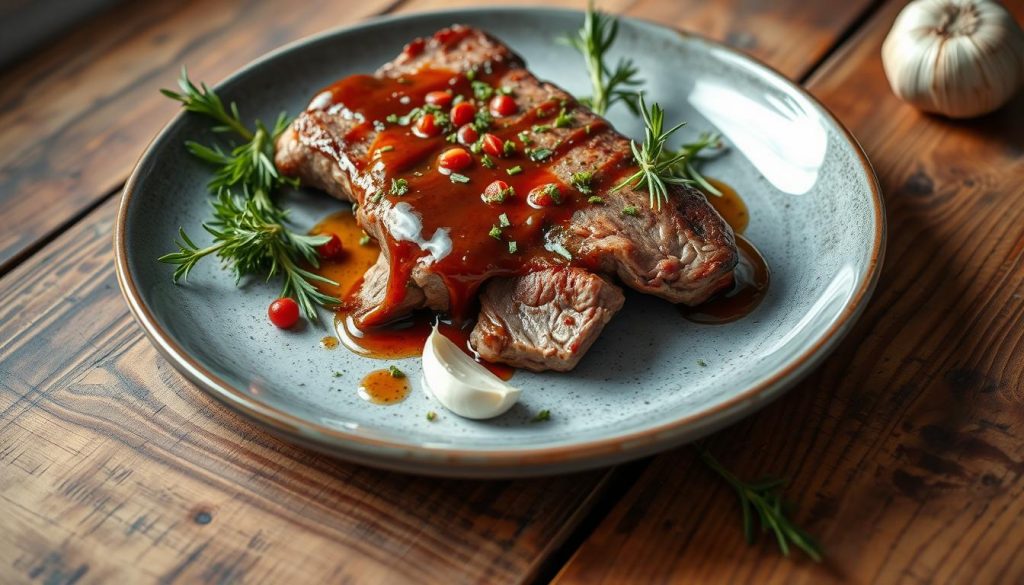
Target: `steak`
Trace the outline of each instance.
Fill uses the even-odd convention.
[[[571,370],[623,302],[620,290],[604,278],[615,277],[627,287],[677,303],[698,304],[732,283],[732,271],[738,259],[733,232],[698,190],[671,184],[669,201],[659,209],[650,208],[646,190],[614,187],[636,170],[628,140],[558,86],[538,80],[506,45],[477,29],[455,25],[407,45],[400,56],[371,75],[351,76],[321,91],[279,139],[276,160],[280,172],[357,205],[356,221],[381,244],[381,258],[349,300],[358,327],[382,326],[420,307],[448,313],[459,319],[472,319],[479,293],[480,315],[472,336],[473,347],[487,359],[533,369]],[[460,137],[445,108],[430,108],[426,98],[445,91],[474,106],[473,132],[494,134],[504,151],[491,154],[482,138],[465,146],[476,155],[468,169],[445,173],[437,158]],[[493,101],[504,94],[514,100],[515,112],[506,116],[494,111]],[[507,200],[487,196],[489,185],[499,182],[509,188]],[[574,326],[558,320],[567,311],[576,313]],[[444,128],[437,136],[427,132],[438,125]]]
[[[484,287],[480,297],[481,311],[470,338],[472,346],[484,359],[536,371],[550,370],[565,371],[573,369],[597,338],[605,326],[625,302],[621,289],[600,276],[582,269],[573,267],[559,267],[531,273],[525,276],[493,279]]]

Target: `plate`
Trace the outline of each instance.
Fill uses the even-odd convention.
[[[474,422],[447,413],[421,388],[419,358],[385,362],[319,346],[328,326],[309,325],[298,331],[280,331],[268,324],[265,309],[280,287],[255,280],[236,288],[233,277],[211,260],[198,264],[184,285],[171,285],[171,268],[155,259],[170,250],[180,225],[203,245],[201,224],[211,213],[205,187],[212,171],[184,151],[186,139],[213,140],[206,121],[190,115],[177,115],[148,148],[125,187],[114,236],[118,277],[131,309],[159,350],[195,383],[236,410],[295,441],[358,463],[417,473],[469,477],[503,477],[565,472],[617,463],[695,440],[766,405],[815,367],[848,331],[870,296],[879,273],[885,241],[883,206],[874,172],[852,135],[811,96],[766,66],[710,40],[640,21],[623,19],[611,59],[633,57],[646,81],[647,100],[662,103],[670,120],[688,120],[680,141],[715,128],[723,134],[731,150],[705,167],[707,175],[725,180],[739,191],[750,208],[751,221],[746,236],[759,247],[772,269],[772,284],[762,304],[750,316],[722,326],[689,323],[668,303],[633,293],[576,370],[567,374],[517,372],[512,381],[524,391],[519,405],[498,419]],[[223,98],[239,102],[244,119],[273,119],[279,111],[300,112],[320,87],[349,74],[370,72],[399,53],[406,42],[456,22],[479,26],[507,42],[541,79],[554,80],[573,94],[586,95],[589,86],[580,56],[554,39],[581,26],[583,13],[565,10],[487,8],[437,12],[384,18],[299,41],[254,62],[216,87]],[[362,400],[356,390],[363,374],[393,364],[407,372],[414,388],[408,400],[380,407]],[[314,191],[297,190],[283,195],[298,227],[307,228],[346,205]],[[617,129],[633,136],[643,135],[638,121],[621,106],[609,114]],[[543,408],[552,414],[548,422],[529,422]],[[431,423],[425,414],[433,409],[441,415]]]

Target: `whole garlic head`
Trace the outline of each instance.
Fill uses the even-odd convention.
[[[882,59],[886,75],[895,94],[902,99],[925,111],[940,113],[953,118],[967,118],[991,112],[1006,103],[1024,82],[1024,32],[1005,8],[994,0],[914,0],[904,8],[897,18],[882,47]]]

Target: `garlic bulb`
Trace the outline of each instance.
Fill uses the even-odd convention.
[[[994,0],[914,0],[904,8],[897,18],[882,47],[882,59],[886,75],[895,94],[902,99],[925,111],[940,113],[955,118],[967,118],[991,112],[1006,103],[1024,82],[1024,32],[1005,8]]]

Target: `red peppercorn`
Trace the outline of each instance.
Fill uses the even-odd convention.
[[[460,147],[452,147],[440,154],[438,160],[439,169],[443,174],[448,174],[462,170],[468,167],[472,164],[472,158],[469,152]]]
[[[433,91],[426,94],[425,99],[426,103],[442,108],[448,107],[453,100],[453,96],[451,93],[444,91]]]
[[[497,117],[505,117],[513,115],[518,111],[518,107],[515,102],[514,99],[507,95],[502,94],[493,97],[489,103],[489,110],[492,116]]]
[[[425,114],[418,119],[415,123],[413,129],[414,134],[422,138],[430,137],[438,135],[440,133],[441,129],[436,123],[435,117],[431,114]]]
[[[328,241],[318,247],[318,254],[325,259],[339,259],[344,253],[342,242],[337,234],[331,233]]]
[[[479,137],[478,131],[471,125],[468,124],[464,125],[458,130],[457,135],[458,142],[464,145],[470,145],[476,142]]]
[[[299,316],[299,307],[296,301],[286,297],[277,299],[271,303],[268,309],[268,317],[272,324],[279,328],[286,329],[292,327],[298,322]]]
[[[464,101],[453,106],[450,111],[450,116],[452,123],[456,126],[460,126],[472,122],[475,117],[476,109],[471,103]]]
[[[504,151],[502,140],[497,136],[490,133],[485,133],[482,138],[482,149],[487,154],[496,157],[502,156]]]
[[[511,193],[509,185],[505,182],[501,180],[495,180],[486,187],[482,197],[483,200],[488,203],[503,203],[504,201]]]
[[[549,207],[561,203],[561,196],[556,184],[551,183],[537,187],[531,190],[527,197],[527,201],[530,206],[536,208]]]

